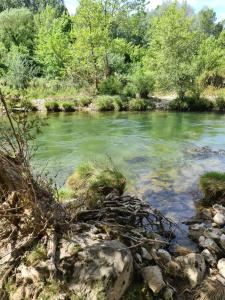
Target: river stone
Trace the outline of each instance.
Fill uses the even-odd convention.
[[[211,253],[221,253],[221,249],[218,246],[215,241],[209,238],[204,238],[206,237],[202,236],[199,239],[199,243],[200,247],[208,249]]]
[[[70,279],[69,287],[72,293],[85,299],[92,300],[96,300],[103,296],[108,300],[119,300],[123,295],[130,284],[133,272],[133,259],[130,250],[122,243],[116,240],[110,241],[102,241],[97,244],[92,245],[80,251],[72,266],[72,271],[67,275]],[[71,267],[71,257],[64,262]]]
[[[222,234],[220,237],[220,244],[224,251],[225,249],[225,234]]]
[[[148,252],[146,248],[143,247],[141,248],[142,252],[142,258],[149,261],[152,261],[153,259],[152,255]]]
[[[166,285],[166,283],[164,282],[161,270],[159,266],[155,265],[156,266],[149,266],[142,269],[141,272],[144,279],[148,285],[151,290],[152,290],[154,294],[158,294]]]
[[[225,258],[223,258],[219,260],[217,266],[218,269],[220,274],[225,278]]]
[[[161,259],[163,263],[167,263],[171,261],[171,256],[169,252],[163,249],[158,249],[157,253],[160,258]]]
[[[197,224],[191,225],[189,226],[189,230],[188,234],[191,239],[195,241],[199,241],[198,240],[200,236],[204,235],[204,232],[206,228],[205,224],[201,223],[202,224]]]
[[[219,212],[217,212],[213,218],[213,220],[216,224],[221,226],[225,225],[225,215],[223,213]]]
[[[215,240],[219,240],[221,235],[222,235],[223,231],[222,229],[218,228],[209,228],[204,231],[204,235],[207,239],[208,238]]]
[[[205,262],[206,260],[208,264],[212,267],[216,266],[217,262],[216,258],[214,257],[208,249],[204,249],[201,253],[203,256],[205,260]]]
[[[189,281],[192,288],[197,286],[197,285],[201,283],[204,277],[206,269],[204,257],[201,254],[191,253],[185,256],[180,256],[176,258],[176,260],[181,266],[181,270],[183,271],[184,277],[188,278]]]

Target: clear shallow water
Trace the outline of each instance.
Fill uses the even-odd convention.
[[[38,169],[46,166],[52,176],[57,175],[57,183],[62,186],[67,178],[81,162],[90,160],[107,161],[107,156],[111,157],[115,165],[117,165],[128,178],[128,191],[142,196],[168,216],[178,222],[195,214],[194,195],[198,189],[197,182],[200,175],[206,171],[213,170],[225,171],[225,156],[223,152],[216,151],[225,149],[225,115],[215,114],[180,113],[159,112],[143,113],[130,113],[94,113],[50,114],[47,118],[48,126],[44,127],[42,132],[37,138],[39,149],[34,163]],[[202,147],[209,147],[207,150]]]

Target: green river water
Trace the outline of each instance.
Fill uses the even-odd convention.
[[[50,114],[46,117],[48,125],[43,128],[43,132],[37,138],[39,148],[35,160],[35,168],[40,169],[45,168],[50,171],[51,176],[57,175],[56,179],[59,186],[63,186],[67,178],[81,162],[92,160],[103,161],[107,162],[109,156],[117,167],[128,177],[128,185],[127,190],[142,197],[161,210],[164,214],[178,222],[193,215],[195,211],[194,200],[199,197],[197,184],[199,176],[206,171],[213,170],[225,171],[225,115],[220,114],[155,112],[141,113],[122,112],[120,113],[69,113]]]

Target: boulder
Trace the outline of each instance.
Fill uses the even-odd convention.
[[[218,269],[221,276],[222,275],[225,279],[225,258],[223,258],[219,260],[217,266]]]
[[[166,284],[163,279],[162,272],[159,266],[155,265],[156,266],[149,266],[142,269],[141,272],[144,279],[154,294],[158,294],[166,285]]]
[[[121,298],[131,282],[133,271],[133,259],[130,250],[122,243],[116,240],[110,241],[101,241],[100,243],[89,246],[78,252],[75,261],[70,258],[65,258],[62,267],[67,265],[67,271],[65,275],[69,280],[69,288],[74,295],[77,295],[89,300],[96,300],[103,296],[109,300],[118,300]]]
[[[191,253],[189,255],[177,257],[176,260],[180,265],[183,272],[184,277],[188,279],[190,284],[192,288],[197,286],[197,285],[201,283],[204,277],[206,269],[204,257],[201,254]]]
[[[221,226],[225,225],[225,215],[223,213],[219,212],[217,212],[213,218],[213,220],[217,225]]]
[[[225,234],[222,234],[220,237],[220,244],[224,251],[225,251]]]
[[[191,225],[189,226],[189,230],[188,234],[191,239],[195,241],[199,241],[198,240],[200,236],[204,235],[204,232],[206,228],[205,224],[201,223],[202,224],[197,224]]]
[[[149,261],[152,261],[153,259],[152,255],[148,252],[146,248],[142,247],[141,249],[142,253],[142,258]]]

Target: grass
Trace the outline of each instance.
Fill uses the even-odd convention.
[[[100,111],[121,111],[123,108],[123,102],[120,96],[109,96],[105,95],[107,96],[100,96],[95,99],[94,104],[97,110]]]
[[[221,97],[217,97],[219,98],[216,98],[216,108],[220,111],[225,111],[225,98]]]
[[[74,193],[71,189],[64,187],[58,190],[58,192],[59,200],[62,201],[69,200],[73,198],[74,197]]]
[[[62,105],[63,110],[66,112],[74,112],[75,110],[73,103],[69,102],[63,102]]]
[[[30,265],[34,265],[39,262],[43,260],[46,260],[47,258],[47,251],[45,247],[41,244],[40,244],[31,252],[30,252],[26,258],[26,262]]]
[[[83,95],[84,96],[79,96],[77,100],[76,99],[76,104],[81,107],[87,107],[91,104],[92,100],[93,99],[89,96]]]
[[[200,187],[204,195],[204,199],[206,204],[210,204],[225,202],[225,199],[223,199],[225,195],[225,173],[213,172],[210,172],[206,173],[200,177]]]
[[[48,112],[56,112],[60,111],[59,103],[56,101],[49,101],[45,103],[45,106]]]
[[[131,111],[146,111],[148,107],[147,102],[145,100],[141,99],[131,99],[128,103],[128,109]]]
[[[214,106],[213,102],[204,98],[186,97],[183,99],[182,100],[178,98],[174,100],[172,100],[169,104],[169,110],[176,111],[188,111],[193,112],[212,111],[214,107]]]
[[[73,175],[68,178],[67,184],[77,197],[83,199],[86,207],[91,208],[101,206],[101,201],[103,201],[105,196],[112,192],[116,192],[119,194],[123,194],[126,186],[126,179],[120,171],[116,167],[102,166],[98,165],[95,163],[86,163],[79,166]]]

